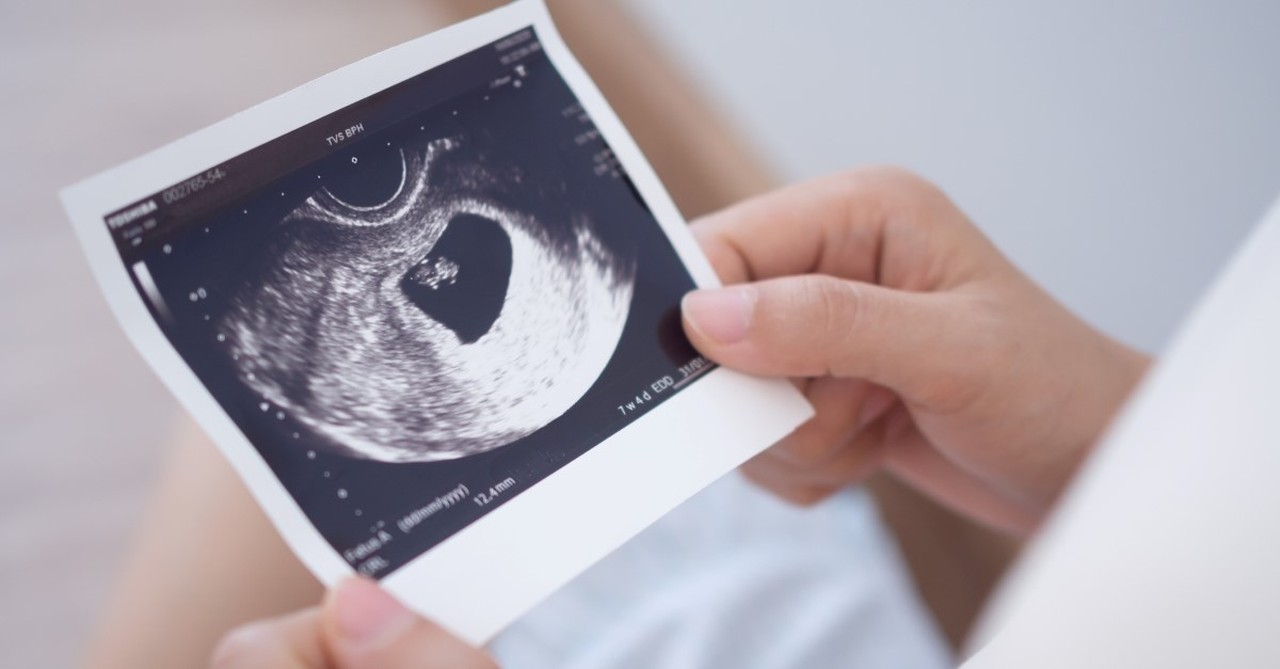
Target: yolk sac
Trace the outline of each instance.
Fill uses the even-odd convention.
[[[323,184],[335,198],[350,206],[363,208],[384,206],[399,193],[406,177],[404,160],[398,148],[375,146],[374,148],[361,150],[355,158],[359,159],[355,162],[342,161],[325,176]]]
[[[402,289],[411,302],[431,318],[453,331],[463,343],[472,343],[487,333],[499,317],[505,300],[512,267],[512,246],[508,235],[497,222],[482,216],[471,214],[461,214],[452,218],[429,254],[407,272],[401,282]]]

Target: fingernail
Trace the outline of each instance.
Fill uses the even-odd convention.
[[[338,585],[333,595],[335,599],[337,632],[349,643],[360,647],[384,643],[410,627],[414,620],[414,614],[376,584],[364,578],[350,578]]]
[[[719,289],[697,290],[686,295],[682,302],[682,310],[690,325],[702,335],[718,343],[727,344],[737,342],[745,338],[751,323],[757,296],[755,289],[747,286],[739,286]]]

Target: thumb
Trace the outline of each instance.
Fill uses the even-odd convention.
[[[726,366],[761,376],[800,377],[833,376],[865,379],[888,387],[911,398],[928,378],[953,370],[958,360],[947,352],[955,348],[956,333],[949,326],[953,311],[936,295],[901,291],[824,275],[803,275],[691,292],[681,302],[685,329],[693,344],[705,355]]]
[[[438,626],[418,616],[407,609],[373,582],[362,578],[351,578],[339,584],[327,597],[321,612],[326,643],[335,669],[399,669],[404,668],[497,669],[488,655],[456,638]]]

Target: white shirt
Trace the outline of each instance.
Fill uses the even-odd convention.
[[[964,667],[971,669],[1149,667],[1280,667],[1280,208],[1278,204],[1221,276],[1084,469],[1000,599],[981,635],[988,640]]]
[[[862,669],[938,669],[954,665],[947,648],[916,598],[891,538],[887,535],[868,496],[852,489],[814,508],[800,509],[783,503],[732,474],[703,491],[564,588],[499,637],[490,648],[505,669],[745,669],[855,667]]]

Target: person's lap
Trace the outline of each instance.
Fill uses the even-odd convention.
[[[915,596],[894,547],[866,493],[852,488],[813,508],[802,509],[782,503],[733,474],[705,490],[572,582],[500,636],[490,648],[503,667],[516,669],[554,666],[574,669],[639,667],[811,667],[834,666],[930,668],[951,665],[946,645]]]

